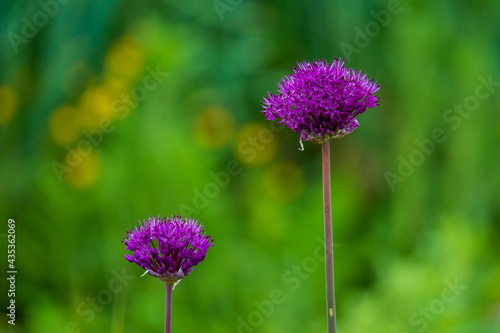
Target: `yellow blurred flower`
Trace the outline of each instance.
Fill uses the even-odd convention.
[[[199,144],[204,147],[210,149],[217,149],[229,142],[234,132],[234,121],[232,116],[225,110],[220,107],[214,106],[205,109],[199,114],[195,124],[195,137]]]
[[[105,87],[101,86],[97,87],[92,87],[85,90],[80,98],[78,106],[77,118],[82,128],[89,129],[98,128],[102,119],[106,119],[113,120],[116,115],[112,110],[113,105],[117,99],[111,91]]]
[[[50,136],[54,142],[62,146],[68,145],[73,143],[80,137],[81,130],[76,117],[76,110],[74,107],[67,105],[62,105],[55,110],[52,115],[49,121],[49,132]]]
[[[105,89],[111,94],[112,94],[115,99],[119,99],[122,93],[129,93],[131,84],[125,80],[115,76],[107,76],[102,84]]]
[[[278,147],[278,141],[276,136],[270,128],[257,123],[249,123],[241,129],[237,136],[234,147],[234,153],[239,161],[243,164],[251,166],[259,166],[270,162],[276,155]]]
[[[302,193],[304,189],[304,176],[302,171],[297,164],[289,162],[280,162],[273,165],[266,170],[263,176],[263,187],[267,194],[274,200],[280,202],[289,202],[298,198]]]
[[[0,88],[0,125],[5,125],[9,124],[14,116],[18,110],[18,96],[15,90],[11,86],[7,85],[2,85]]]
[[[106,71],[108,75],[122,77],[130,82],[135,80],[141,74],[144,64],[144,59],[142,51],[136,40],[131,35],[125,35],[111,48],[106,56],[105,65]]]
[[[101,162],[98,156],[95,152],[89,151],[85,151],[81,149],[77,149],[67,154],[74,154],[71,158],[75,159],[75,153],[77,156],[77,160],[80,162],[75,165],[71,167],[71,171],[64,174],[65,177],[69,185],[78,190],[83,190],[91,187],[96,184],[100,177],[101,173]],[[68,156],[65,158],[68,159]]]

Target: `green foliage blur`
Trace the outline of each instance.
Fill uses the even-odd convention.
[[[126,261],[122,237],[140,221],[150,216],[182,214],[198,219],[215,240],[204,261],[174,289],[172,332],[245,333],[326,332],[324,262],[321,258],[322,227],[321,147],[307,142],[301,153],[298,134],[263,119],[260,103],[268,91],[276,92],[276,84],[299,60],[341,57],[380,84],[380,105],[359,116],[360,127],[346,138],[332,142],[332,195],[338,332],[345,333],[379,332],[390,333],[500,333],[500,274],[498,248],[500,241],[500,42],[500,2],[491,0],[435,1],[401,0],[277,1],[223,0],[217,1],[9,0],[0,3],[0,166],[1,332],[52,333],[104,332],[163,332],[164,285],[152,276],[139,277],[144,270]],[[15,326],[8,324],[7,219],[16,221],[16,259]]]

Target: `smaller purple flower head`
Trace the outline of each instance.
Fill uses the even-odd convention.
[[[335,58],[331,65],[324,60],[317,60],[313,62],[305,61],[298,64],[298,68],[293,68],[294,73],[281,79],[278,85],[278,95],[271,94],[263,100],[263,113],[268,121],[280,118],[279,122],[300,134],[301,141],[308,141],[321,144],[333,138],[340,138],[352,132],[359,125],[355,117],[367,109],[378,105],[378,97],[373,94],[381,88],[376,82],[368,79],[366,75],[361,76],[361,71],[357,72],[344,66],[344,60]]]
[[[169,218],[157,218],[151,217],[141,224],[139,220],[139,226],[127,232],[127,236],[121,241],[126,245],[126,249],[133,251],[132,255],[127,254],[125,257],[129,262],[134,262],[144,269],[151,275],[159,278],[166,284],[175,284],[190,273],[197,264],[204,260],[208,248],[213,245],[209,234],[208,236],[204,233],[202,224],[198,224],[196,220],[189,218],[183,220],[181,216],[173,216]]]

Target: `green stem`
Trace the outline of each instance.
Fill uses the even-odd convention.
[[[330,160],[330,145],[328,140],[322,146],[322,163],[323,185],[324,220],[325,244],[325,263],[326,285],[327,315],[328,333],[336,333],[336,322],[335,301],[334,278],[334,269],[333,246],[332,223],[331,200]]]

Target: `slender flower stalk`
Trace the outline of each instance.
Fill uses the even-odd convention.
[[[165,309],[165,333],[171,333],[171,314],[172,294],[172,288],[173,290],[172,284],[167,284],[166,287]]]
[[[127,236],[121,241],[126,245],[126,249],[133,251],[132,255],[126,254],[125,258],[130,262],[135,263],[147,271],[142,275],[148,274],[158,278],[166,285],[165,328],[166,333],[171,333],[171,306],[173,289],[180,280],[189,275],[195,266],[204,260],[209,247],[213,245],[209,235],[205,235],[202,224],[198,225],[197,221],[190,218],[183,218],[179,216],[173,216],[169,218],[151,217],[134,229],[127,232]]]
[[[355,118],[367,109],[378,105],[378,97],[374,95],[380,88],[378,84],[360,73],[345,67],[343,60],[335,58],[331,64],[323,60],[298,62],[298,68],[294,68],[294,73],[282,78],[278,84],[278,94],[269,94],[264,99],[262,105],[264,114],[267,120],[279,119],[278,122],[300,134],[300,150],[303,150],[302,140],[322,145],[322,160],[325,248],[325,266],[328,333],[336,333],[336,318],[334,280],[333,242],[331,199],[330,162],[330,147],[329,140],[336,138],[341,138],[350,133],[360,125]]]
[[[334,272],[333,240],[332,223],[331,198],[330,161],[330,145],[329,141],[322,144],[322,165],[323,187],[324,222],[325,262],[326,288],[327,316],[328,332],[332,333],[336,332],[336,322],[335,299]]]

